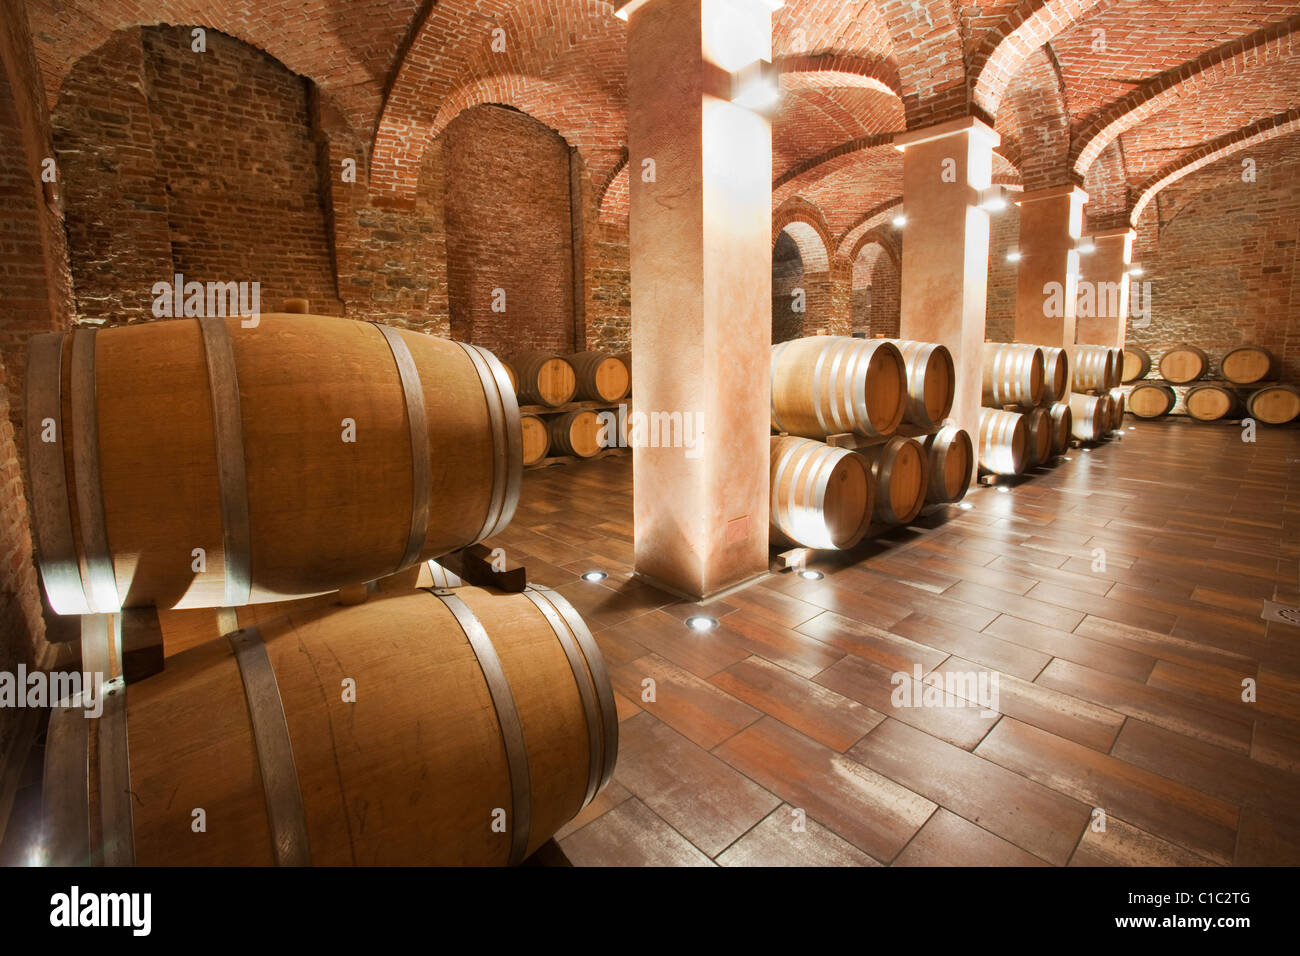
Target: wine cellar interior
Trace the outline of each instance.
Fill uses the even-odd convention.
[[[0,0],[0,861],[7,866],[1297,866],[1300,849],[1300,3],[1139,0],[263,0]]]

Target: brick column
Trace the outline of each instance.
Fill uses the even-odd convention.
[[[771,55],[771,4],[756,0],[634,0],[619,13],[628,17],[628,112],[634,420],[644,414],[653,440],[655,423],[675,420],[702,426],[696,447],[634,447],[635,566],[639,575],[691,597],[704,598],[766,572],[768,565],[769,357],[771,293],[771,127],[769,119],[729,100],[730,74]]]
[[[1070,349],[1076,342],[1076,301],[1079,273],[1079,254],[1075,248],[1081,234],[1086,193],[1074,185],[1064,185],[1026,193],[1017,201],[1020,208],[1016,311],[1014,340],[1021,343]]]
[[[1090,285],[1090,290],[1081,290],[1081,301],[1092,315],[1080,315],[1077,322],[1077,339],[1078,343],[1120,348],[1125,346],[1130,288],[1129,271],[1135,234],[1133,229],[1125,227],[1094,233],[1095,251],[1080,258],[1080,283]],[[1091,295],[1091,304],[1085,303],[1084,293]]]

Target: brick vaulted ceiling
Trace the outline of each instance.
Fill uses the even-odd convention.
[[[969,114],[993,123],[1001,135],[996,180],[1032,189],[1078,181],[1090,191],[1089,217],[1094,226],[1126,223],[1166,186],[1241,149],[1269,143],[1269,154],[1297,150],[1300,98],[1300,3],[1247,0],[1010,0],[969,4],[953,0],[790,0],[773,17],[773,54],[781,73],[782,103],[774,122],[774,207],[795,202],[816,206],[834,244],[844,247],[881,222],[901,192],[901,160],[890,144],[894,133]],[[603,220],[626,217],[626,27],[601,0],[27,0],[29,21],[47,98],[53,105],[72,66],[120,29],[163,23],[214,28],[257,46],[312,82],[370,149],[370,189],[378,202],[411,202],[424,150],[458,113],[480,103],[504,103],[534,115],[580,151]]]

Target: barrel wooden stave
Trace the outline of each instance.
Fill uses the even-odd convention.
[[[1152,360],[1150,355],[1146,350],[1130,345],[1123,350],[1123,360],[1121,374],[1121,384],[1128,384],[1143,379],[1149,374],[1152,367]]]
[[[955,372],[951,353],[943,344],[903,340],[887,340],[899,348],[906,366],[907,400],[902,421],[926,429],[937,429],[951,411],[955,392]]]
[[[1125,394],[1119,387],[1111,389],[1108,393],[1110,404],[1110,430],[1115,431],[1120,430],[1123,425],[1123,419],[1126,409],[1127,400]]]
[[[1046,408],[1040,406],[1024,411],[1027,441],[1026,452],[1026,468],[1046,463],[1051,456],[1053,444],[1053,428],[1050,411]]]
[[[549,430],[545,421],[538,416],[530,414],[522,414],[520,418],[522,449],[522,460],[524,465],[532,465],[545,458],[550,448],[551,442]]]
[[[577,391],[577,379],[573,368],[566,357],[551,352],[536,350],[518,352],[509,360],[517,378],[519,404],[527,404],[557,407],[572,401]]]
[[[1116,375],[1114,350],[1100,346],[1076,345],[1073,351],[1073,377],[1072,392],[1079,393],[1094,391],[1105,391],[1112,387]]]
[[[1024,416],[1017,413],[982,408],[980,412],[980,423],[978,449],[980,469],[997,474],[1010,475],[1020,474],[1026,469],[1029,439]]]
[[[1072,435],[1081,441],[1099,441],[1106,437],[1110,430],[1111,403],[1108,395],[1091,396],[1075,393],[1070,399],[1072,418]]]
[[[1162,417],[1170,413],[1177,403],[1177,395],[1171,387],[1162,383],[1145,382],[1134,387],[1129,393],[1127,400],[1127,411],[1139,419],[1150,420]]]
[[[925,501],[932,504],[947,504],[959,502],[968,491],[974,466],[974,449],[969,434],[963,429],[952,426],[945,426],[938,431],[920,439],[926,452],[928,477]]]
[[[1188,384],[1202,378],[1209,370],[1209,357],[1205,351],[1193,345],[1181,345],[1165,352],[1159,359],[1159,371],[1161,378],[1174,384]]]
[[[627,367],[622,360],[615,356],[601,351],[586,351],[569,356],[568,360],[573,369],[576,381],[576,397],[580,400],[600,402],[617,402],[627,395],[631,383]]]
[[[1072,436],[1072,412],[1068,402],[1057,402],[1050,406],[1048,410],[1052,426],[1052,454],[1057,455],[1063,454],[1068,447]]]
[[[1275,367],[1276,363],[1272,353],[1262,347],[1251,345],[1244,345],[1233,349],[1226,353],[1220,363],[1220,367],[1223,377],[1234,384],[1245,385],[1255,384],[1268,378]]]
[[[1070,354],[1065,348],[1043,347],[1045,365],[1044,376],[1045,384],[1042,397],[1042,404],[1047,406],[1063,400],[1069,390],[1070,372]]]
[[[1255,391],[1247,398],[1247,409],[1251,417],[1267,424],[1281,425],[1286,424],[1300,416],[1300,389],[1286,384],[1279,384]]]
[[[259,626],[291,741],[293,766],[276,765],[299,789],[311,861],[315,865],[501,865],[510,860],[516,825],[523,826],[525,808],[514,803],[502,724],[478,657],[448,605],[428,591],[381,596],[355,607],[298,611]],[[134,859],[141,865],[254,865],[275,863],[272,832],[243,675],[226,637],[170,657],[165,671],[126,688]],[[577,614],[555,592],[537,588],[534,595],[556,612],[550,618],[525,594],[496,594],[468,586],[455,592],[481,626],[498,657],[518,715],[526,755],[528,836],[524,852],[534,851],[568,821],[611,776],[617,751],[617,721],[604,662]],[[207,833],[191,831],[193,807],[206,809]],[[355,700],[345,700],[339,690],[348,678],[356,682]],[[505,810],[506,832],[493,832],[493,814]],[[99,780],[91,777],[92,806]],[[578,648],[572,661],[564,645]]]
[[[928,489],[928,456],[923,446],[913,438],[896,435],[884,442],[861,449],[859,453],[869,465],[875,490],[874,519],[887,524],[906,524],[913,520],[924,505]]]
[[[1241,409],[1237,395],[1228,388],[1215,384],[1199,384],[1188,389],[1184,396],[1184,405],[1189,416],[1200,421],[1217,421],[1234,416]]]
[[[591,458],[601,450],[600,437],[601,424],[597,413],[587,409],[579,409],[552,417],[547,421],[552,446],[559,453],[585,458]]]
[[[868,464],[858,453],[793,436],[773,436],[770,443],[770,533],[773,543],[800,545],[819,549],[838,550],[850,548],[861,540],[871,521],[875,491]]]
[[[899,349],[885,339],[864,340],[838,336],[816,336],[786,341],[772,346],[770,371],[772,428],[799,437],[822,438],[839,433],[851,433],[870,438],[890,436],[903,418],[907,399],[906,365]]]
[[[1045,387],[1044,356],[1041,347],[1011,343],[986,343],[983,350],[983,404],[993,407],[1012,405],[1035,406],[1042,400]]]

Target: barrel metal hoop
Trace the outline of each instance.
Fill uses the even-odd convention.
[[[424,393],[418,369],[407,345],[398,329],[379,323],[371,323],[383,336],[393,356],[400,378],[407,416],[412,467],[411,515],[407,541],[403,554],[394,571],[399,572],[418,563],[427,536],[432,499],[432,467]]]
[[[600,707],[603,729],[604,758],[602,762],[603,768],[598,788],[598,792],[612,779],[616,765],[619,735],[617,709],[608,672],[598,645],[583,619],[566,599],[556,591],[545,586],[537,585],[532,588],[553,605],[564,618],[584,655],[592,678]]]
[[[90,601],[83,582],[73,533],[64,454],[65,424],[62,413],[62,358],[66,332],[40,334],[29,339],[25,391],[25,420],[30,494],[33,506],[31,518],[41,576],[52,608],[59,614],[85,614],[91,611]],[[54,424],[54,442],[43,441],[46,420]]]
[[[251,530],[239,387],[235,357],[226,322],[222,317],[209,316],[198,319],[208,373],[212,410],[215,453],[217,461],[223,532],[224,604],[227,608],[247,605],[251,597]]]
[[[507,375],[498,360],[487,350],[467,343],[457,342],[470,358],[479,377],[488,408],[493,438],[494,460],[492,497],[484,524],[476,540],[480,541],[498,533],[510,523],[517,507],[522,480],[522,440],[519,407]]]
[[[72,437],[74,476],[85,575],[84,584],[93,612],[110,613],[121,609],[121,600],[118,594],[112,558],[107,537],[101,478],[95,364],[95,330],[83,329],[72,334],[71,402],[72,408]]]
[[[118,676],[104,683],[101,691],[103,710],[98,722],[99,788],[103,838],[103,862],[105,866],[131,866],[135,864],[135,854],[127,720],[126,684],[124,678]]]
[[[311,857],[306,818],[288,724],[273,667],[257,625],[225,635],[230,643],[241,675],[260,772],[276,864],[280,866],[305,866],[311,864]]]
[[[57,702],[50,714],[42,788],[43,798],[42,842],[47,851],[47,863],[52,866],[87,866],[90,860],[89,797],[89,733],[91,722],[83,713],[87,703],[81,694],[71,699]]]
[[[480,666],[497,716],[502,735],[510,780],[512,810],[508,823],[511,835],[508,865],[517,865],[524,860],[531,835],[532,816],[531,811],[532,789],[526,744],[520,715],[500,658],[486,630],[475,614],[460,597],[449,592],[432,591],[433,595],[447,607],[462,629]]]
[[[587,785],[582,804],[585,809],[597,793],[602,772],[601,727],[594,686],[583,655],[570,631],[556,609],[530,587],[523,592],[546,618],[557,638],[568,660],[582,703],[587,728],[589,769]]]

